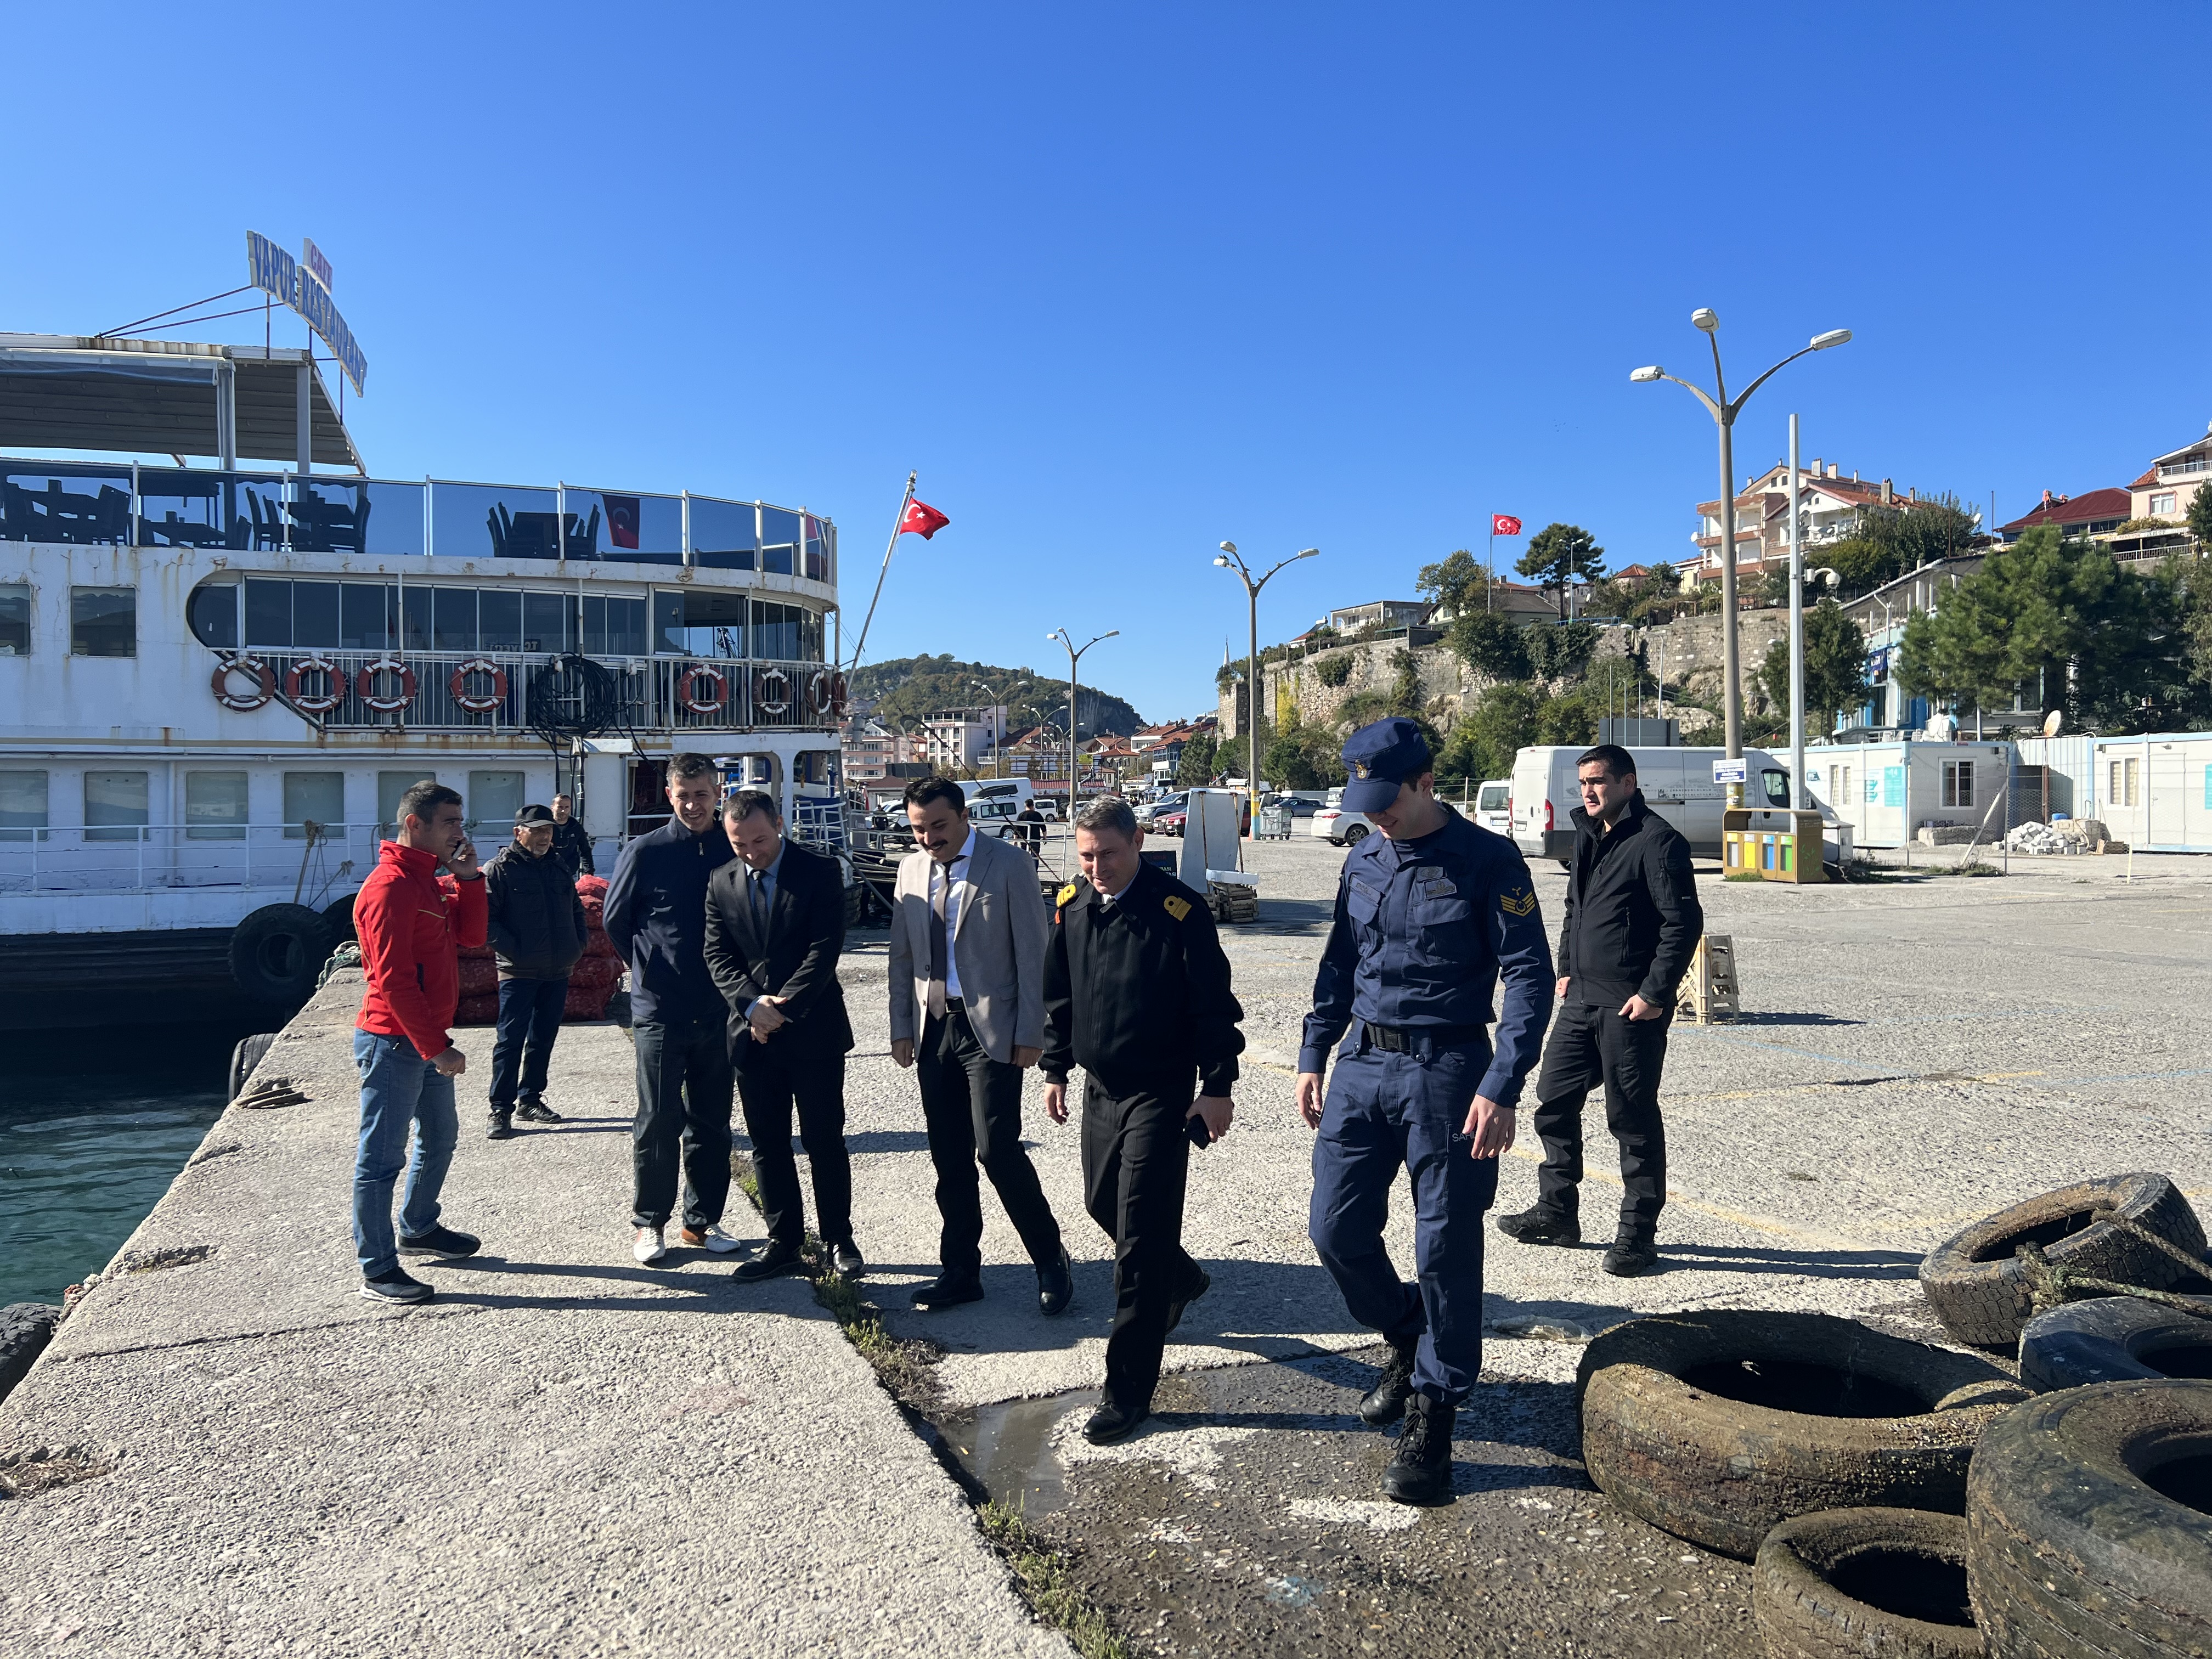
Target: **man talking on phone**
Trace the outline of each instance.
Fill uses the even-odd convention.
[[[1524,1079],[1535,1063],[1553,998],[1552,960],[1525,860],[1513,843],[1470,823],[1436,798],[1431,751],[1418,724],[1395,717],[1358,729],[1345,743],[1345,811],[1364,813],[1378,830],[1348,854],[1303,1037],[1296,1089],[1301,1115],[1317,1131],[1310,1235],[1356,1321],[1383,1334],[1390,1351],[1381,1378],[1358,1408],[1374,1427],[1407,1418],[1382,1483],[1386,1496],[1402,1504],[1437,1504],[1449,1499],[1453,1416],[1478,1379],[1481,1360],[1483,1215],[1495,1200],[1498,1156],[1514,1143],[1516,1110]],[[1413,1202],[1417,1283],[1401,1280],[1382,1239],[1391,1190],[1401,1165],[1409,1173]],[[1486,1030],[1501,975],[1505,991],[1494,1052]],[[1322,1087],[1328,1052],[1338,1041],[1335,1075]]]

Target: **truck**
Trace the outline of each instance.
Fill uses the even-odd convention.
[[[1633,747],[1629,750],[1646,805],[1686,837],[1694,857],[1717,860],[1723,855],[1723,817],[1727,787],[1714,781],[1713,763],[1724,757],[1725,750],[1717,747]],[[1576,833],[1571,814],[1580,806],[1577,761],[1586,750],[1582,745],[1533,745],[1518,750],[1513,768],[1509,815],[1511,837],[1526,856],[1571,863]],[[1763,749],[1747,748],[1744,802],[1752,808],[1788,808],[1792,805],[1787,765]],[[1838,815],[1815,791],[1813,803],[1820,812],[1831,862],[1841,853]],[[1815,775],[1808,750],[1808,777]]]

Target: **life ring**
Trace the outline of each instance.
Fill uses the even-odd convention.
[[[417,690],[417,678],[412,669],[398,658],[386,656],[368,663],[358,671],[356,688],[365,707],[380,713],[398,712],[408,707],[415,699]],[[380,675],[394,674],[399,676],[400,688],[398,696],[379,695],[374,689]]]
[[[843,714],[847,700],[847,687],[844,675],[824,668],[814,675],[809,684],[809,700],[815,712],[826,716],[839,717]]]
[[[770,668],[757,672],[753,682],[753,702],[756,713],[774,716],[784,714],[791,707],[791,683],[789,676],[781,669]]]
[[[696,714],[705,715],[718,712],[725,707],[728,698],[727,680],[722,671],[708,665],[694,663],[678,680],[677,689],[678,700],[686,710]],[[712,683],[710,693],[702,696],[699,687],[702,680]]]
[[[336,708],[344,699],[347,685],[346,675],[337,665],[321,655],[311,655],[297,661],[286,671],[283,682],[286,698],[299,710],[311,714],[323,714]],[[319,672],[327,678],[326,690],[320,696],[302,695],[300,685],[303,674]]]
[[[221,660],[211,673],[210,684],[215,697],[222,707],[238,712],[250,712],[268,704],[274,694],[276,683],[272,671],[258,658],[248,655]],[[257,689],[251,696],[242,696],[229,690],[228,678],[234,672],[248,674],[254,678]]]
[[[448,681],[448,691],[456,706],[470,713],[488,713],[501,706],[507,697],[508,682],[503,669],[491,660],[479,657],[462,662],[453,672]],[[489,695],[470,695],[465,689],[470,676],[478,674],[489,674],[493,683]]]

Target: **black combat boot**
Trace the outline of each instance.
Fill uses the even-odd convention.
[[[490,1112],[486,1139],[492,1140],[500,1140],[514,1137],[517,1133],[514,1127],[512,1112],[508,1109],[494,1109]]]
[[[1608,1274],[1622,1277],[1639,1276],[1656,1267],[1659,1261],[1655,1239],[1650,1237],[1624,1230],[1602,1259],[1601,1268]]]
[[[1417,1339],[1401,1346],[1393,1342],[1376,1385],[1360,1400],[1357,1409],[1363,1422],[1380,1429],[1400,1419],[1413,1392],[1412,1377],[1418,1342]]]
[[[1416,1505],[1437,1505],[1449,1501],[1451,1483],[1451,1438],[1455,1411],[1416,1391],[1407,1401],[1405,1424],[1382,1480],[1385,1496],[1398,1503]]]
[[[1577,1216],[1549,1208],[1540,1203],[1524,1212],[1499,1217],[1497,1224],[1498,1231],[1518,1243],[1534,1245],[1578,1245],[1582,1240]]]

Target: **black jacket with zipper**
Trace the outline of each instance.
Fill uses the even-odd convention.
[[[503,979],[556,980],[567,977],[583,953],[587,941],[586,915],[573,879],[552,852],[535,858],[517,845],[509,844],[485,868],[489,941],[497,953],[499,976]]]
[[[1650,809],[1638,791],[1609,834],[1581,807],[1572,812],[1577,838],[1555,970],[1569,981],[1567,997],[1574,1002],[1618,1009],[1633,994],[1656,1006],[1671,1006],[1703,931],[1703,913],[1694,886],[1688,843],[1674,828]]]
[[[728,1011],[703,958],[708,878],[737,855],[718,821],[696,835],[673,817],[667,824],[629,841],[622,850],[604,902],[605,929],[629,969],[633,1019],[641,1024],[672,1020],[723,1020]]]

